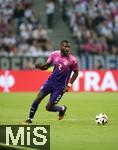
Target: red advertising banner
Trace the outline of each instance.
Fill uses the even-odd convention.
[[[32,71],[25,70],[23,71],[6,71],[0,70],[0,92],[37,92],[43,84],[47,79],[49,77],[50,73],[49,71],[36,71],[38,70]],[[82,92],[87,91],[92,92],[105,92],[107,91],[118,92],[118,70],[111,70],[113,71],[106,70],[102,70],[98,71],[94,70],[89,71],[87,70],[83,70],[79,72],[79,76],[78,77],[74,83],[71,89],[71,91]]]

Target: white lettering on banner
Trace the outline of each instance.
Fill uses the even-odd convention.
[[[102,91],[106,91],[104,90],[110,89],[114,91],[117,91],[118,90],[117,85],[116,83],[113,75],[112,72],[109,71],[105,73],[102,83],[100,89]]]
[[[117,82],[115,79],[114,75],[113,75],[112,71],[106,71],[104,74],[104,76],[100,76],[102,75],[98,72],[96,71],[84,71],[86,72],[81,71],[80,70],[79,75],[73,84],[72,89],[74,91],[108,91],[106,90],[114,91],[118,91],[118,87]],[[84,84],[82,85],[79,84]],[[81,88],[83,87],[84,89]]]
[[[4,75],[1,75],[0,78],[0,85],[3,89],[4,87],[4,92],[9,92],[9,88],[10,88],[15,84],[15,80],[13,76],[9,74],[9,71],[5,71]]]
[[[78,91],[76,92],[83,91],[81,92],[88,91],[104,91],[102,92],[109,91],[118,92],[118,70],[81,70],[80,72],[79,70],[79,75],[73,84],[72,89],[69,91]],[[40,72],[34,71],[33,70],[30,74],[29,71],[2,71],[1,69],[0,74],[0,92],[7,92],[11,91],[13,92],[15,91],[22,92],[36,91],[40,85],[41,88],[42,82],[44,82],[46,80],[50,73],[51,72],[46,72],[38,71]],[[35,76],[37,77],[32,79],[34,80],[29,81],[31,80],[29,79],[33,77]],[[41,84],[37,84],[38,79]],[[33,87],[32,89],[32,85],[35,84],[35,88]],[[41,78],[38,76],[42,76]],[[29,78],[26,77],[29,76]]]
[[[117,60],[116,55],[112,55],[107,57],[106,58],[106,69],[112,69],[117,68]]]
[[[91,91],[92,88],[94,91],[99,91],[100,88],[98,82],[99,84],[100,78],[100,77],[98,73],[93,71],[87,71],[85,74],[85,81],[84,85],[85,87],[85,91]]]

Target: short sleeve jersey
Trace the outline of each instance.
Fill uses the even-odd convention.
[[[54,67],[53,71],[50,77],[48,78],[53,80],[54,78],[54,81],[60,82],[60,84],[65,85],[67,84],[70,77],[72,71],[78,70],[78,63],[76,58],[71,54],[70,54],[67,56],[63,56],[61,55],[61,51],[59,50],[52,52],[48,58],[47,62],[49,63],[53,62],[52,63]]]

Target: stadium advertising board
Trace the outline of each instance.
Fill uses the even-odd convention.
[[[16,71],[10,70],[12,71],[6,71],[0,70],[0,92],[37,92],[40,88],[44,82],[49,77],[50,73],[49,71],[40,71],[36,70],[34,71],[28,70],[20,71]],[[85,91],[90,92],[105,92],[107,91],[118,92],[118,70],[98,70],[93,70],[89,71],[87,70],[83,70],[79,72],[79,76],[78,77],[74,83],[70,91],[83,92]]]
[[[78,63],[79,61],[79,68],[86,69],[95,69],[101,67],[99,68],[110,69],[118,69],[118,56],[116,55],[106,55],[108,56],[100,55],[81,55],[79,58]],[[33,63],[34,64],[40,62],[40,63],[44,63],[47,59],[48,55],[46,53],[45,55],[36,57],[28,56],[0,56],[0,68],[4,70],[14,69],[17,70],[23,69],[27,69],[29,63]]]

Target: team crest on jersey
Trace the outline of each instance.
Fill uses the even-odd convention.
[[[57,62],[58,60],[56,57],[55,61]]]
[[[68,65],[68,62],[66,61],[65,60],[64,65]]]

